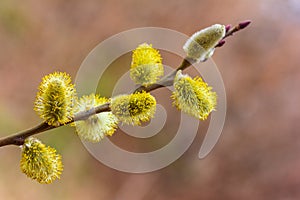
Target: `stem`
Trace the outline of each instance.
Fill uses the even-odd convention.
[[[13,144],[14,145],[22,145],[24,142],[25,138],[30,137],[28,136],[34,135],[41,132],[52,129],[47,123],[44,122],[32,128],[21,132],[11,136],[9,136],[0,140],[0,147],[7,145]]]
[[[242,22],[241,22],[227,32],[226,33],[224,37],[222,38],[224,39],[228,37],[228,36],[232,36],[235,32],[239,31],[247,27],[251,22],[250,20],[246,20]]]
[[[196,61],[188,58],[184,58],[180,66],[175,70],[161,79],[161,80],[156,83],[149,86],[148,87],[140,86],[139,87],[135,89],[133,93],[144,91],[149,92],[155,90],[159,88],[165,87],[173,85],[173,81],[177,71],[179,70],[183,70],[187,68],[193,64]]]
[[[17,146],[23,145],[24,142],[27,137],[43,132],[49,130],[63,126],[67,124],[69,124],[75,121],[84,120],[93,115],[97,114],[101,112],[107,112],[111,110],[110,107],[110,103],[107,103],[93,108],[89,110],[77,113],[70,121],[64,124],[60,124],[59,126],[53,126],[49,125],[45,122],[42,123],[34,127],[29,129],[7,137],[2,139],[0,139],[0,147],[8,145],[19,145]],[[137,92],[144,91],[149,92],[157,89],[163,87],[169,86],[173,84],[173,81],[177,71],[182,70],[190,66],[192,64],[191,63],[186,57],[182,62],[180,66],[178,68],[168,75],[162,78],[158,83],[147,86],[149,87],[140,86],[133,92]]]
[[[27,137],[56,128],[72,123],[72,122],[87,119],[89,116],[102,112],[110,111],[109,104],[107,103],[102,105],[86,111],[76,114],[74,118],[73,118],[68,122],[64,124],[60,124],[59,126],[52,126],[45,122],[43,122],[40,124],[27,130],[22,131],[16,134],[0,139],[0,147],[2,147],[8,145],[19,145],[17,146],[23,145],[24,142]]]
[[[102,112],[106,112],[111,111],[110,107],[110,103],[107,103],[96,107],[89,110],[77,113],[70,121],[64,124],[60,124],[59,126],[54,126],[48,125],[45,121],[34,127],[20,132],[10,136],[5,137],[0,139],[0,147],[11,145],[19,145],[17,146],[23,145],[26,138],[33,135],[66,125],[79,120],[84,120],[91,116]],[[158,83],[153,84],[147,87],[142,86],[137,87],[132,93],[144,91],[149,92],[163,87],[172,86],[174,78],[178,70],[183,70],[195,63],[195,60],[187,58],[184,58],[180,66],[175,70],[161,79]],[[232,35],[236,32],[247,27],[250,23],[250,21],[245,21],[240,23],[230,30],[228,30],[222,40]],[[224,41],[222,45],[216,45],[216,47],[221,47],[224,43]]]

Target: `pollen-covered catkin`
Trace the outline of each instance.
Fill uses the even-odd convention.
[[[151,44],[144,43],[140,45],[133,51],[130,72],[130,76],[133,81],[137,84],[142,84],[140,85],[147,86],[156,83],[160,76],[162,76],[164,72],[164,69],[162,63],[162,59],[160,54],[158,50],[154,49]]]
[[[64,124],[68,122],[72,119],[74,112],[74,106],[76,99],[76,93],[74,85],[71,82],[71,78],[68,74],[60,72],[55,72],[48,75],[43,78],[38,91],[34,105],[34,109],[42,119],[43,119],[50,125],[55,126],[59,126],[60,124]]]
[[[53,182],[55,179],[60,178],[60,175],[63,169],[63,163],[62,165],[61,155],[57,154],[55,149],[44,144],[39,140],[32,137],[28,137],[25,141],[22,147],[22,155],[20,163],[20,167],[22,172],[32,179],[37,181],[40,183],[48,184]]]
[[[174,91],[172,97],[174,100],[173,104],[179,109],[186,113],[191,115],[201,120],[205,120],[211,112],[215,109],[217,102],[217,96],[215,92],[211,91],[213,89],[206,84],[199,76],[193,79],[187,75],[183,75],[180,69],[175,76],[174,83]]]
[[[76,125],[76,130],[79,136],[83,139],[92,142],[98,142],[106,136],[112,136],[116,129],[117,128],[118,120],[112,113],[113,112],[103,112],[93,115],[86,119],[74,122],[75,127]],[[93,108],[97,106],[99,106],[109,102],[109,99],[108,99],[104,97],[100,97],[100,95],[90,94],[91,95],[81,97],[78,102],[76,109],[77,112],[83,112]]]
[[[135,93],[127,95],[122,95],[114,97],[111,102],[111,109],[113,114],[122,122],[126,124],[136,125],[140,125],[142,121],[143,122],[149,121],[154,116],[156,109],[156,101],[154,97],[149,93],[148,93],[144,91],[143,92]]]

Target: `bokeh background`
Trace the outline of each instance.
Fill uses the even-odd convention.
[[[37,136],[50,146],[56,148],[63,157],[65,169],[60,180],[48,185],[41,185],[22,174],[19,169],[20,149],[14,146],[0,148],[0,199],[10,200],[19,199],[128,199],[132,200],[147,199],[155,200],[174,199],[282,199],[291,200],[300,198],[300,122],[300,69],[299,49],[300,37],[300,2],[296,0],[238,0],[218,0],[138,1],[128,0],[120,1],[76,0],[72,1],[50,0],[38,1],[0,0],[0,136],[5,136],[37,124],[41,121],[32,109],[39,82],[43,76],[56,70],[65,71],[74,77],[81,63],[86,56],[98,43],[119,32],[138,27],[153,26],[169,28],[186,34],[190,34],[213,23],[235,24],[242,20],[251,19],[252,23],[250,27],[228,39],[226,45],[218,50],[213,57],[223,77],[227,93],[228,107],[225,125],[221,138],[209,156],[202,160],[197,159],[197,154],[209,121],[202,122],[194,143],[184,155],[170,166],[156,172],[144,174],[127,174],[109,168],[95,160],[86,150],[72,128],[64,127]],[[143,151],[150,150],[153,142],[156,149],[162,145],[159,141],[151,141],[147,146],[142,140],[136,140],[117,132],[112,140],[125,148]],[[169,111],[168,119],[171,123],[160,136],[164,142],[172,139],[172,121],[178,120],[178,112],[167,103]],[[130,63],[130,55],[113,64],[126,71]],[[164,61],[171,65],[178,65],[180,61],[165,53]],[[121,73],[117,68],[107,73],[107,81],[110,81]],[[168,96],[157,93],[161,102],[169,102]],[[103,86],[100,92],[110,94]],[[104,81],[101,85],[110,85]]]

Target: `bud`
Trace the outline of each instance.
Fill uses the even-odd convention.
[[[156,101],[154,97],[149,93],[146,93],[144,90],[143,92],[131,94],[129,95],[121,95],[113,98],[111,104],[111,109],[113,114],[122,122],[126,124],[139,125],[143,122],[149,121],[153,117],[156,110]]]
[[[132,60],[130,72],[130,76],[133,81],[137,84],[142,84],[140,85],[147,86],[156,83],[159,78],[159,77],[163,75],[164,71],[162,63],[162,59],[160,54],[158,50],[154,49],[151,44],[149,45],[145,43],[139,45],[133,52],[132,56]]]
[[[221,47],[226,43],[225,40],[220,40],[219,43],[214,47]]]
[[[73,124],[74,126],[75,124],[78,135],[83,139],[92,142],[98,142],[106,136],[112,136],[115,131],[117,127],[118,119],[111,113],[113,112],[100,112],[102,113],[95,114],[84,120],[78,121],[77,121]],[[76,110],[79,112],[83,112],[91,109],[97,106],[98,106],[102,105],[110,101],[108,99],[104,97],[100,97],[99,95],[92,94],[90,95],[81,97],[79,101],[78,102]]]
[[[56,154],[56,150],[42,143],[36,138],[31,137],[26,139],[22,147],[22,155],[21,159],[20,164],[21,171],[27,175],[28,177],[41,183],[46,184],[52,183],[55,179],[60,178],[60,175],[63,169],[63,167],[60,154]]]
[[[232,26],[233,25],[229,24],[225,26],[225,31],[226,33],[229,32],[232,27]]]
[[[34,109],[39,115],[43,119],[50,125],[55,126],[59,126],[60,124],[64,124],[68,122],[72,119],[73,115],[73,108],[76,98],[76,92],[73,84],[71,84],[71,79],[69,75],[65,73],[59,72],[55,72],[48,75],[43,78],[38,91],[36,99],[34,105]]]
[[[225,35],[226,29],[224,25],[216,24],[214,25],[199,31],[193,34],[187,41],[183,47],[184,51],[187,53],[187,57],[195,60],[198,62],[204,61],[213,55],[213,54],[215,47],[218,43]]]
[[[239,23],[239,28],[242,29],[246,28],[251,22],[251,20],[246,20],[244,21]]]
[[[171,97],[174,99],[173,105],[175,105],[178,109],[199,119],[205,120],[212,111],[215,110],[216,105],[217,97],[216,93],[211,91],[212,88],[207,85],[199,76],[193,79],[187,75],[183,75],[180,69],[175,76],[174,83],[174,91]]]

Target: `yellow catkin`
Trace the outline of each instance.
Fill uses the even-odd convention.
[[[81,139],[83,139],[92,142],[98,142],[106,136],[112,136],[116,129],[117,128],[118,120],[112,113],[113,112],[104,112],[90,116],[88,119],[77,121],[74,124],[76,127],[77,132]],[[108,99],[104,97],[100,97],[99,95],[92,94],[88,96],[84,96],[79,99],[76,109],[79,112],[81,112],[89,110],[97,106],[99,106],[109,102],[109,99]]]
[[[64,124],[70,121],[73,116],[74,112],[74,106],[76,99],[76,92],[74,86],[71,82],[71,78],[68,74],[60,72],[54,72],[54,73],[47,75],[43,78],[38,91],[36,99],[34,105],[34,109],[42,119],[43,119],[50,125],[55,126],[59,126],[60,124]]]
[[[156,83],[160,76],[164,75],[164,69],[162,63],[162,59],[160,54],[158,50],[154,49],[150,43],[150,45],[145,43],[144,43],[140,45],[133,51],[130,72],[130,76],[133,81],[137,84],[142,84],[140,85],[147,86]]]
[[[42,143],[36,138],[31,137],[26,139],[22,147],[22,155],[21,159],[20,164],[21,171],[27,175],[30,178],[39,182],[39,183],[46,184],[52,183],[55,179],[59,179],[63,168],[62,160],[60,155],[56,153],[56,150]]]
[[[211,112],[215,109],[217,102],[217,96],[215,92],[211,91],[213,89],[207,85],[199,76],[193,79],[187,75],[183,75],[179,69],[176,75],[174,82],[174,91],[172,97],[174,100],[173,104],[179,109],[186,113],[191,115],[201,120],[205,120]]]
[[[156,101],[154,97],[149,93],[147,93],[143,91],[143,92],[131,94],[129,95],[121,95],[113,98],[111,104],[111,109],[113,114],[122,122],[126,124],[136,125],[140,125],[142,121],[143,122],[149,121],[153,117],[156,110]]]

